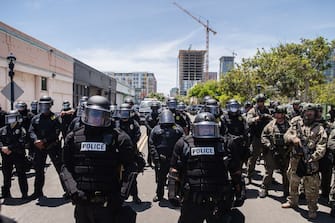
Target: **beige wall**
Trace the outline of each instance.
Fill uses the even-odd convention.
[[[14,81],[24,90],[24,94],[19,97],[17,101],[21,100],[24,101],[29,105],[32,100],[37,99],[43,95],[50,95],[54,100],[54,104],[53,111],[59,111],[63,100],[67,100],[72,101],[73,89],[73,58],[52,47],[0,22],[0,91],[10,82],[10,78],[8,76],[8,66],[6,58],[12,52],[17,59],[14,69],[15,74]],[[10,103],[0,92],[0,104],[4,110],[10,110]],[[41,77],[46,77],[48,89],[45,91],[41,91]]]

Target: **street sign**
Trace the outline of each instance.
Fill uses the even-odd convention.
[[[1,92],[10,102],[11,98],[11,87],[9,82],[2,90]],[[24,92],[15,82],[13,83],[14,87],[14,101],[20,97]]]

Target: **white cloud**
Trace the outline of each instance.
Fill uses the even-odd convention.
[[[166,42],[154,43],[147,45],[141,45],[134,49],[78,49],[70,54],[76,58],[101,71],[124,72],[146,71],[155,73],[158,85],[158,91],[167,94],[169,93],[170,89],[176,86],[176,71],[178,52],[181,46],[186,44],[184,43],[192,38],[201,29],[196,29],[187,35],[178,39]]]

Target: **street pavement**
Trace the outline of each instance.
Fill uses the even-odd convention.
[[[62,197],[63,192],[56,172],[49,159],[46,169],[46,182],[44,188],[44,194],[47,196],[38,203],[36,200],[32,201],[22,201],[19,197],[21,196],[18,186],[17,177],[13,176],[11,192],[14,198],[4,200],[1,209],[1,214],[8,217],[13,218],[20,223],[69,223],[74,222],[74,207],[69,201],[65,201]],[[286,200],[282,197],[281,186],[274,184],[273,189],[269,191],[269,196],[263,199],[258,198],[258,192],[264,170],[262,163],[256,166],[257,173],[252,185],[247,186],[247,199],[244,206],[235,210],[235,214],[239,214],[240,217],[244,217],[246,223],[285,223],[289,222],[300,223],[308,222],[307,217],[307,209],[306,202],[302,202],[297,210],[289,209],[283,209],[279,206]],[[130,197],[125,203],[131,206],[137,213],[137,223],[168,223],[177,222],[180,212],[178,208],[173,208],[167,200],[155,203],[151,201],[155,194],[155,186],[154,170],[147,166],[144,172],[138,176],[139,195],[143,202],[141,205],[135,205]],[[324,201],[320,200],[318,218],[312,222],[326,223],[335,222],[335,219],[329,216],[330,209]],[[138,144],[139,147],[146,155],[147,151],[147,139],[145,127],[141,126],[142,136]],[[29,194],[33,193],[34,171],[29,172]],[[279,174],[275,172],[274,177],[277,182],[281,182],[281,178]],[[2,185],[2,174],[0,174],[0,181]],[[167,198],[167,190],[164,197]],[[242,221],[230,221],[236,223]]]

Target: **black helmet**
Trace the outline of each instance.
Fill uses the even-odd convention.
[[[8,112],[9,113],[5,115],[5,124],[9,125],[12,124],[16,123],[17,122],[22,122],[22,119],[21,114],[17,111],[19,110],[12,110]]]
[[[71,105],[69,101],[68,100],[64,100],[62,104],[62,109],[63,111],[67,111],[71,109]]]
[[[205,105],[207,100],[213,98],[211,96],[207,95],[205,97],[204,95],[203,102]]]
[[[256,96],[255,98],[256,102],[265,102],[266,98],[267,97],[263,94],[261,93],[257,95]]]
[[[124,100],[124,103],[130,104],[132,107],[134,105],[134,101],[133,98],[128,96],[128,98],[127,96]]]
[[[18,111],[23,111],[27,110],[27,104],[25,102],[21,101],[20,101],[15,105],[17,106],[15,106]]]
[[[30,105],[31,109],[31,111],[37,111],[38,109],[38,101],[37,100],[33,100]]]
[[[111,116],[112,118],[117,119],[119,118],[119,110],[116,104],[110,106]]]
[[[51,97],[49,96],[43,95],[45,96],[42,96],[39,100],[39,110],[42,114],[43,113],[49,112],[51,107],[52,107],[53,103],[53,101]]]
[[[247,100],[244,104],[244,108],[248,108],[252,107],[252,102],[248,101]]]
[[[287,111],[285,106],[281,105],[279,105],[275,107],[274,113],[279,113],[286,114]]]
[[[294,100],[292,103],[292,105],[300,105],[301,103],[301,101],[299,100]]]
[[[111,121],[110,104],[108,100],[104,97],[99,95],[94,95],[96,96],[91,96],[88,100],[84,108],[83,114],[81,118],[82,122],[87,125],[97,127],[107,127],[111,125]]]
[[[186,107],[185,103],[183,102],[179,102],[177,106],[177,110],[181,111],[185,111]]]
[[[241,109],[240,103],[236,100],[234,99],[230,99],[228,102],[226,107],[227,107],[228,114],[232,115],[236,115],[240,113],[240,109]]]
[[[161,113],[159,119],[159,124],[162,125],[174,125],[175,123],[175,119],[173,114],[170,110],[166,109],[164,109]]]
[[[205,112],[209,112],[211,113],[216,117],[218,117],[220,114],[220,106],[217,100],[212,98],[208,99],[205,103],[204,110]]]
[[[169,97],[167,101],[167,107],[171,110],[176,110],[177,106],[177,99],[174,97]]]
[[[219,138],[219,127],[218,123],[217,123],[214,115],[208,112],[203,112],[196,115],[193,123],[192,130],[192,134],[194,138],[205,139]]]
[[[151,104],[150,109],[151,107],[152,112],[156,112],[157,113],[160,107],[160,103],[157,101],[153,101]]]
[[[82,96],[79,101],[78,103],[77,110],[77,114],[75,114],[79,117],[80,115],[81,117],[85,106],[87,103],[88,97],[86,96]]]
[[[131,105],[127,103],[122,103],[124,104],[121,104],[119,111],[119,115],[121,119],[129,119],[131,116],[132,111],[131,106]]]

